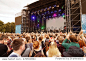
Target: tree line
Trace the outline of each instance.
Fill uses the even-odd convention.
[[[10,23],[9,21],[8,23],[4,24],[4,22],[0,20],[0,32],[7,33],[15,33],[15,23],[13,22]]]

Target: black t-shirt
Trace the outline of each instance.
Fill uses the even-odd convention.
[[[63,51],[64,53],[65,49],[62,45],[63,44],[57,44],[57,46],[63,57]]]
[[[34,57],[36,54],[40,52],[41,54],[41,50],[37,51],[34,50],[31,57]]]
[[[2,44],[0,44],[0,57],[6,57],[7,55],[7,51],[8,49],[6,45]]]

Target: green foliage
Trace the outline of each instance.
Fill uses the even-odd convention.
[[[7,33],[5,32],[11,33],[15,33],[15,23],[13,22],[9,23],[9,22],[5,24],[4,23],[4,22],[0,20],[0,32],[2,32]]]
[[[4,21],[3,23],[0,19],[0,31],[1,33],[3,29]]]

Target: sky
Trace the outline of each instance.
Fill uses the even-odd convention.
[[[37,0],[0,0],[0,20],[4,22],[4,23],[11,22],[15,22],[15,14],[20,13],[24,7],[25,6],[34,2],[39,1]]]

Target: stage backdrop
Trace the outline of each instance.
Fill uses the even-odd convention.
[[[21,34],[21,25],[16,25],[15,33],[17,33]]]
[[[81,23],[83,31],[84,31],[85,34],[86,32],[86,14],[82,14],[82,23]]]
[[[59,28],[62,29],[64,28],[64,22],[66,22],[66,19],[63,19],[63,17],[58,17],[54,18],[48,20],[47,18],[46,23],[46,28],[49,32],[50,28],[52,30],[56,29],[54,30],[59,30]]]

